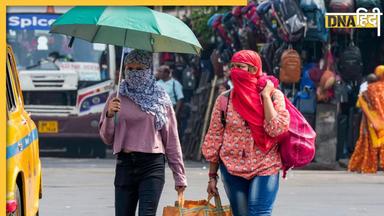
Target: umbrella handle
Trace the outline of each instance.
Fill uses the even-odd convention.
[[[72,36],[68,45],[69,48],[73,48],[72,47],[75,37]]]
[[[121,61],[120,66],[119,75],[117,76],[119,76],[118,80],[117,93],[116,97],[118,98],[119,96],[119,92],[121,80],[122,74],[122,69],[124,58],[124,47],[122,47]]]
[[[114,116],[114,120],[115,126],[117,124],[118,120],[118,113],[116,112]]]
[[[122,50],[121,60],[119,74],[118,84],[117,89],[117,93],[116,97],[119,98],[119,93],[120,85],[121,81],[122,69],[124,54],[124,46]],[[114,118],[114,123],[117,124],[118,120],[118,113],[115,113]]]

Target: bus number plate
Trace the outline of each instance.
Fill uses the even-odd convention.
[[[56,121],[39,121],[38,126],[38,132],[43,133],[58,133],[58,122]]]

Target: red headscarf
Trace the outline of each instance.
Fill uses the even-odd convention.
[[[257,68],[257,72],[253,74],[241,69],[235,68],[231,69],[231,79],[234,85],[232,96],[232,101],[234,108],[248,124],[251,130],[253,139],[255,143],[263,152],[267,152],[272,147],[277,140],[266,134],[263,126],[264,120],[264,108],[262,102],[262,98],[260,94],[266,84],[267,80],[271,80],[277,88],[279,81],[275,78],[262,73],[262,62],[259,55],[255,52],[250,50],[243,50],[234,54],[230,62],[244,63]]]

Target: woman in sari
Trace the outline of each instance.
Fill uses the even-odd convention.
[[[355,149],[350,161],[348,168],[349,171],[354,171],[364,173],[376,173],[379,167],[384,168],[384,65],[380,65],[375,70],[375,74],[377,77],[377,81],[369,84],[367,90],[360,95],[357,104],[357,106],[361,108],[363,112],[363,116],[360,127],[360,133],[359,138],[356,144]]]

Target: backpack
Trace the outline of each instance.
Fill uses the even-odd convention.
[[[222,23],[223,16],[222,14],[216,15],[215,13],[208,21],[208,25],[212,27],[213,29],[222,40],[229,46],[233,43]]]
[[[312,69],[317,67],[317,64],[313,63],[308,63],[310,64],[306,64],[303,68],[303,73],[302,77],[300,81],[300,90],[297,94],[294,99],[294,103],[296,107],[300,110],[301,113],[306,114],[314,114],[316,111],[316,87],[314,83],[311,79],[310,76],[310,72]]]
[[[300,112],[304,114],[315,114],[316,112],[317,101],[316,96],[316,90],[311,88],[305,87],[303,90],[299,91],[295,97],[294,102],[295,105]]]
[[[290,168],[297,167],[301,167],[306,165],[312,161],[315,155],[315,147],[316,133],[311,126],[300,112],[290,101],[290,100],[285,97],[286,108],[290,115],[290,120],[289,129],[287,133],[282,135],[279,143],[280,147],[279,149],[282,161],[283,167],[283,178],[285,178],[287,172]]]
[[[280,66],[279,80],[284,83],[287,84],[293,84],[299,82],[301,74],[301,59],[297,51],[291,48],[288,48],[288,49],[284,51],[281,57]]]
[[[272,34],[275,39],[279,38],[279,36],[277,32],[280,27],[281,29],[281,27],[272,9],[272,5],[271,1],[264,1],[258,5],[256,11],[259,16],[262,19],[263,23],[268,30]]]
[[[317,87],[316,91],[317,97],[317,101],[319,101],[328,102],[333,95],[333,91],[332,87],[333,87],[336,81],[336,76],[334,68],[334,57],[331,50],[331,46],[328,44],[327,50],[323,59],[324,63],[323,68],[322,66],[322,71]]]
[[[329,12],[350,13],[354,13],[355,11],[355,7],[354,0],[330,0],[329,5]],[[333,28],[332,31],[333,32],[337,34],[350,34],[352,30],[353,29],[343,28]]]
[[[326,10],[324,0],[301,0],[300,5],[301,8],[307,20],[307,27],[304,39],[310,41],[317,41],[326,42],[328,39],[328,30],[325,26],[325,16]]]
[[[266,31],[265,27],[262,23],[262,19],[256,11],[256,5],[252,2],[242,9],[242,10],[244,25],[248,30],[248,27],[250,31],[254,38],[255,42],[254,41],[254,45],[255,47],[257,43],[266,43],[268,34]]]
[[[341,54],[339,60],[338,67],[341,78],[345,81],[361,81],[362,78],[363,66],[362,56],[359,47],[355,46],[351,43]]]
[[[341,103],[347,103],[349,100],[349,95],[352,91],[352,87],[350,85],[339,79],[338,81],[337,79],[334,88],[335,94],[335,98],[336,102]]]
[[[304,15],[297,3],[296,0],[271,0],[272,4],[272,9],[280,25],[280,27],[277,32],[281,39],[287,42],[296,42],[302,38],[306,30],[306,20]]]
[[[274,55],[276,51],[277,48],[278,50],[278,44],[277,42],[273,42],[271,43],[267,43],[261,48],[260,55],[262,62],[263,71],[265,71],[268,75],[272,75],[273,73],[273,64]]]
[[[282,43],[279,48],[275,51],[272,63],[272,72],[273,76],[279,77],[280,69],[280,64],[282,55],[284,51],[288,48],[288,44],[284,43]]]
[[[368,9],[368,10],[371,9],[375,8],[375,7],[380,9],[381,11],[381,5],[379,0],[356,0],[356,8],[360,8],[360,7]]]
[[[309,76],[312,81],[316,84],[320,83],[321,77],[324,71],[322,70],[317,66],[318,67],[314,67],[309,70]]]
[[[238,32],[239,36],[239,40],[241,45],[241,49],[257,51],[257,46],[259,39],[250,28],[246,27],[242,28],[240,28]]]
[[[232,42],[231,44],[227,44],[236,49],[237,50],[239,50],[241,49],[241,45],[239,40],[238,31],[238,24],[236,20],[237,18],[230,12],[225,12],[222,19],[222,25],[228,36]]]
[[[306,87],[311,88],[316,88],[316,86],[313,80],[312,80],[310,75],[311,73],[314,69],[318,69],[318,65],[315,63],[308,63],[303,66],[303,70],[302,77],[300,81],[300,90],[302,90]]]
[[[332,12],[355,12],[355,4],[354,0],[330,0],[329,3],[329,11]]]

